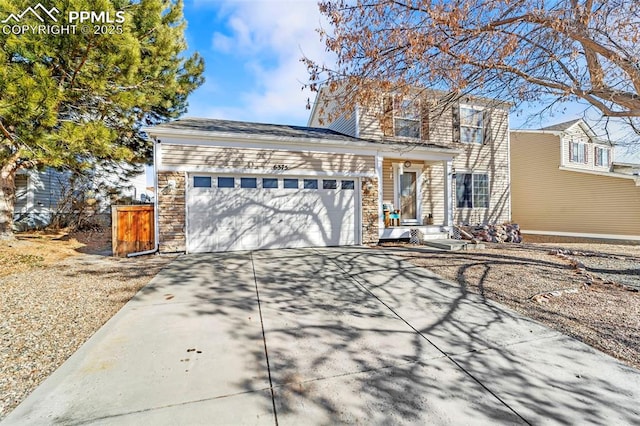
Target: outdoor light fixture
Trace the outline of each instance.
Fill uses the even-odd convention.
[[[166,195],[167,194],[171,191],[177,188],[177,184],[175,179],[171,179],[167,181],[167,185],[161,190],[161,193]]]

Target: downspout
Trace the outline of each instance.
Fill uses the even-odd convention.
[[[150,250],[132,253],[127,254],[127,258],[135,257],[144,255],[151,254],[158,252],[159,248],[159,226],[158,201],[159,195],[158,191],[157,164],[157,144],[161,142],[154,139],[153,142],[153,159],[154,193],[154,248]]]

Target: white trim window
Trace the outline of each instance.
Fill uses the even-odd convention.
[[[569,141],[569,158],[570,162],[575,163],[580,163],[584,164],[588,162],[588,157],[587,144],[583,142],[573,141]]]
[[[420,106],[418,100],[402,99],[395,99],[395,105],[393,109],[393,115],[394,135],[398,137],[404,137],[418,139],[421,137],[421,121]]]
[[[456,173],[456,204],[457,208],[489,208],[489,182],[487,173]]]
[[[461,105],[460,108],[460,142],[465,143],[469,143],[484,144],[484,113],[482,109],[474,107]]]
[[[595,149],[595,166],[609,167],[610,163],[610,149],[596,146]]]

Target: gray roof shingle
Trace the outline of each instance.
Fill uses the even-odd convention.
[[[309,127],[290,125],[272,124],[203,118],[183,118],[181,119],[151,127],[147,131],[152,134],[154,129],[166,131],[192,131],[231,134],[240,134],[248,136],[270,136],[275,138],[279,137],[314,140],[341,141],[359,143],[369,143],[400,147],[418,147],[454,150],[450,147],[418,141],[411,142],[387,140],[383,141],[357,138],[326,128]]]
[[[541,130],[558,131],[564,131],[568,129],[572,126],[582,120],[580,119],[576,119],[570,121],[564,122],[549,126],[541,128]]]
[[[359,139],[325,128],[319,128],[288,125],[258,123],[216,119],[194,118],[185,118],[163,124],[153,127],[159,129],[164,129],[187,130],[211,132],[234,133],[250,135],[259,135],[279,137],[289,137],[307,139],[327,138],[335,140],[355,141]]]

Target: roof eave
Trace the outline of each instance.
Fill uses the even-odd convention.
[[[427,152],[433,152],[451,154],[460,154],[462,151],[452,148],[429,146],[428,145],[422,146],[418,144],[388,143],[383,143],[353,138],[348,140],[339,139],[335,139],[328,136],[325,138],[305,138],[281,136],[254,134],[243,134],[231,132],[200,131],[196,130],[165,129],[154,127],[148,127],[141,129],[153,137],[182,137],[190,139],[207,140],[230,140],[268,142],[277,142],[289,145],[303,144],[305,145],[322,144],[323,146],[346,147],[355,147],[380,151],[387,150],[391,148],[402,148]]]

